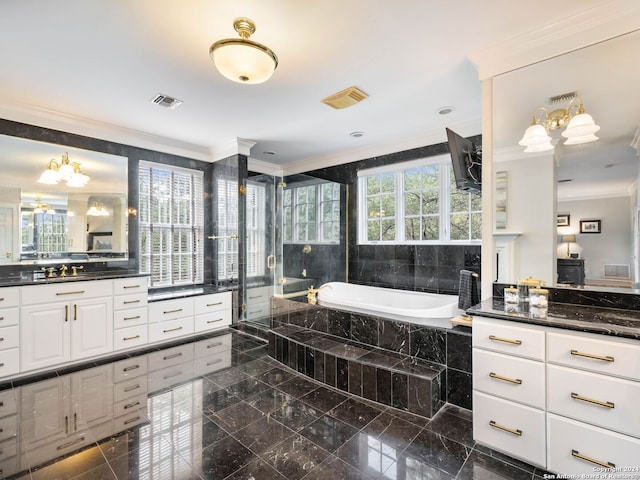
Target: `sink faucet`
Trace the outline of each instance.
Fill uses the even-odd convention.
[[[42,267],[41,270],[47,274],[47,278],[53,278],[54,276],[54,268],[52,267]]]
[[[77,276],[78,274],[77,270],[81,270],[84,269],[84,266],[71,266],[72,273],[70,274],[73,276]]]
[[[65,265],[62,265],[59,269],[60,273],[60,277],[66,277],[66,273],[68,269],[69,268]]]
[[[317,293],[321,290],[325,288],[327,288],[331,289],[332,287],[326,284],[317,289],[314,289],[312,284],[312,286],[308,288],[307,299],[309,304],[314,305],[318,304],[317,303]]]

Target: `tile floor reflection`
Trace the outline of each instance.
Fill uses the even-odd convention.
[[[545,472],[481,446],[473,442],[471,412],[447,404],[432,420],[365,401],[314,382],[270,358],[264,342],[237,331],[229,330],[206,338],[79,369],[55,372],[52,376],[4,384],[0,394],[0,478],[44,480],[60,479],[89,480],[115,479],[184,480],[198,479],[257,480],[284,479],[303,480],[374,479],[397,480],[454,479],[539,479]]]

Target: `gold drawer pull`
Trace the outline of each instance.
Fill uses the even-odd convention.
[[[178,331],[184,328],[181,326],[179,327],[173,328],[171,329],[167,329],[163,330],[163,333],[173,332],[174,331]]]
[[[521,345],[523,341],[519,340],[510,339],[494,336],[496,335],[489,335],[489,339],[493,341],[508,343],[516,345]]]
[[[218,342],[211,344],[206,347],[207,349],[223,345],[223,342]]]
[[[140,402],[138,401],[131,403],[124,406],[123,408],[126,410],[132,408],[133,408],[140,405]]]
[[[617,466],[613,463],[609,462],[603,462],[586,456],[581,454],[576,450],[572,449],[571,454],[575,457],[580,459],[597,465],[606,468],[614,468]]]
[[[163,357],[163,360],[167,360],[180,357],[183,354],[180,352],[175,354],[174,354]]]
[[[85,438],[84,436],[83,436],[78,439],[64,444],[58,446],[57,449],[58,450],[63,450],[76,444],[84,442]]]
[[[70,295],[75,294],[81,294],[85,293],[84,289],[79,291],[62,292],[58,292],[57,291],[56,296]]]
[[[214,303],[206,304],[207,307],[220,305],[224,303],[222,302],[216,302]]]
[[[123,337],[123,341],[127,341],[136,339],[140,338],[140,335],[134,335],[136,336],[127,337]]]
[[[496,428],[516,436],[522,436],[522,431],[518,429],[512,429],[498,424],[494,421],[492,419],[489,423],[490,427]]]
[[[211,320],[210,320],[205,323],[209,324],[211,323],[215,323],[225,320],[222,318],[217,318],[219,319]]]
[[[127,285],[123,286],[123,289],[138,288],[140,287],[139,283],[138,285]]]
[[[136,385],[131,386],[124,389],[123,391],[126,393],[130,392],[139,388],[140,388],[140,384],[136,384]]]
[[[138,299],[136,300],[134,300],[124,301],[123,304],[131,304],[138,303],[142,300]]]
[[[141,417],[139,416],[137,416],[125,421],[124,424],[124,425],[128,425],[129,424],[137,421],[140,420]]]
[[[140,365],[136,365],[138,364],[132,366],[126,367],[123,370],[123,372],[126,372],[140,368]]]
[[[126,321],[129,320],[138,319],[142,317],[139,315],[135,315],[137,316],[125,317],[122,319]]]
[[[167,311],[163,311],[163,314],[166,314],[180,312],[184,309],[180,308],[178,309],[176,309]]]
[[[521,383],[522,385],[522,380],[520,379],[514,379],[496,374],[494,372],[490,372],[489,375],[491,378],[508,382],[520,385]]]
[[[613,409],[615,408],[615,404],[611,402],[606,402],[597,400],[582,396],[576,393],[571,392],[571,398],[574,399],[594,404],[604,407],[608,408]]]
[[[571,355],[584,357],[603,361],[610,362],[614,362],[614,357],[608,356],[603,356],[592,354],[576,351],[578,350],[570,350]]]

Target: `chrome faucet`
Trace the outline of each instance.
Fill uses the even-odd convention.
[[[313,289],[313,285],[308,288],[307,299],[309,304],[314,305],[318,304],[317,303],[317,293],[321,290],[325,288],[327,288],[331,289],[332,287],[326,284],[317,289]]]

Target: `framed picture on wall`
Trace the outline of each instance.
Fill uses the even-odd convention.
[[[580,233],[583,234],[589,233],[596,234],[601,234],[601,220],[580,220]]]
[[[570,215],[568,214],[558,214],[557,217],[557,226],[560,227],[566,226],[570,226]]]

